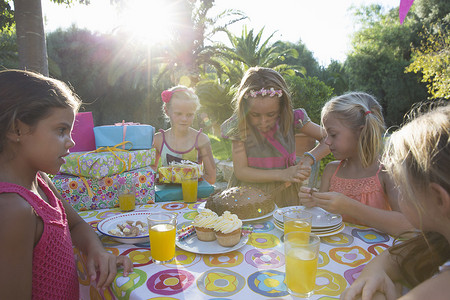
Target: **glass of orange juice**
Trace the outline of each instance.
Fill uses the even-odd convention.
[[[152,261],[159,264],[164,263],[170,262],[174,258],[175,254],[175,249],[176,227],[177,221],[175,213],[165,212],[161,212],[159,213],[150,213],[147,218],[149,231],[149,235],[151,251]]]
[[[198,168],[190,168],[190,169],[185,176],[183,176],[181,180],[183,197],[183,201],[188,203],[192,203],[197,201],[198,180],[197,169]]]
[[[121,211],[125,212],[129,211],[133,211],[135,209],[136,195],[134,187],[132,183],[125,183],[120,187],[119,192],[119,207]]]
[[[285,256],[285,266],[286,270],[285,275],[285,280],[287,287],[289,293],[295,297],[306,298],[310,297],[314,293],[317,269],[320,244],[320,239],[317,235],[310,233],[298,231],[288,233],[284,238]]]
[[[312,214],[306,211],[302,210],[294,210],[290,211],[283,212],[284,233],[285,235],[289,233],[294,231],[311,232],[312,222]]]

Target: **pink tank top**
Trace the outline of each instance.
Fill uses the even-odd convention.
[[[165,134],[164,130],[160,129],[163,139],[160,152],[161,162],[161,166],[167,166],[173,161],[177,162],[181,162],[183,160],[187,160],[201,164],[203,160],[199,154],[199,150],[198,141],[199,137],[202,132],[202,129],[199,130],[194,143],[191,148],[186,151],[177,151],[169,146],[165,138]]]
[[[385,210],[391,210],[388,199],[380,182],[378,175],[382,167],[380,167],[375,175],[371,177],[354,179],[349,179],[337,177],[336,175],[343,162],[342,160],[330,180],[330,186],[329,191],[338,192],[343,194],[366,205]],[[344,221],[364,225],[362,222],[349,216],[343,215]]]
[[[43,220],[44,226],[43,232],[39,241],[34,248],[32,262],[32,299],[40,299],[44,300],[55,299],[79,299],[79,288],[78,277],[73,250],[71,237],[65,212],[61,202],[53,193],[42,179],[38,176],[39,185],[46,195],[48,199],[48,203],[30,191],[21,186],[4,182],[0,182],[0,193],[17,193],[29,203],[39,217]]]

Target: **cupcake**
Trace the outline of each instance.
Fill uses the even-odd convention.
[[[241,237],[241,233],[242,221],[234,214],[232,214],[228,211],[226,211],[218,218],[214,227],[215,235],[219,244],[225,247],[231,247],[235,245],[239,242]]]
[[[193,225],[196,231],[197,236],[198,240],[203,241],[214,241],[216,238],[214,231],[214,227],[216,223],[218,218],[217,214],[209,209],[204,209],[194,218]]]

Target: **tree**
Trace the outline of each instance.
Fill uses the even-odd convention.
[[[403,116],[409,109],[413,103],[424,100],[427,96],[425,86],[419,83],[420,79],[414,74],[405,74],[403,69],[410,64],[411,54],[411,44],[415,45],[419,43],[419,38],[417,37],[418,25],[414,11],[414,7],[410,12],[411,16],[401,25],[398,21],[398,9],[393,9],[384,14],[381,6],[377,5],[360,8],[356,12],[362,23],[361,29],[355,33],[352,42],[353,51],[348,55],[344,65],[345,71],[348,76],[350,90],[357,90],[367,92],[374,95],[382,106],[386,122],[388,126],[400,124],[403,120]]]
[[[45,75],[49,75],[48,68],[48,63],[46,45],[46,41],[43,22],[41,0],[13,0],[14,6],[14,12],[10,5],[11,0],[0,0],[1,17],[0,22],[0,29],[7,30],[15,23],[16,27],[17,41],[17,45],[19,60],[19,68],[24,69],[31,70]],[[52,0],[53,2],[61,4],[61,3],[70,4],[73,0]],[[80,3],[88,3],[89,0],[79,0]]]
[[[421,81],[427,83],[428,92],[432,96],[429,98],[443,98],[450,99],[450,36],[448,28],[444,26],[435,26],[437,32],[433,34],[426,28],[423,34],[425,38],[420,47],[413,48],[413,62],[406,68],[405,72],[412,72],[416,73],[421,72],[423,76]]]

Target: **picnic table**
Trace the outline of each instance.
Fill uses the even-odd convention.
[[[248,237],[248,241],[239,248],[231,252],[211,254],[201,254],[189,252],[177,247],[174,260],[170,263],[159,265],[152,263],[149,241],[133,244],[123,244],[99,233],[99,237],[107,250],[116,255],[127,255],[133,263],[135,271],[127,277],[123,277],[121,271],[107,290],[99,290],[90,284],[85,267],[85,258],[76,248],[75,250],[80,286],[80,299],[232,299],[294,299],[288,293],[284,280],[285,274],[285,262],[283,240],[283,232],[275,226],[273,217],[269,217],[246,223],[252,225],[253,231]],[[392,245],[393,237],[371,228],[345,223],[345,228],[340,233],[321,237],[320,254],[315,293],[310,299],[338,299],[340,294],[353,282],[366,264],[373,258]],[[176,212],[179,226],[189,225],[197,214],[197,208],[203,201],[188,204],[180,201],[140,205],[136,206],[135,212],[150,212],[165,211]],[[119,209],[113,208],[78,212],[80,216],[95,228],[100,221],[123,213]]]

